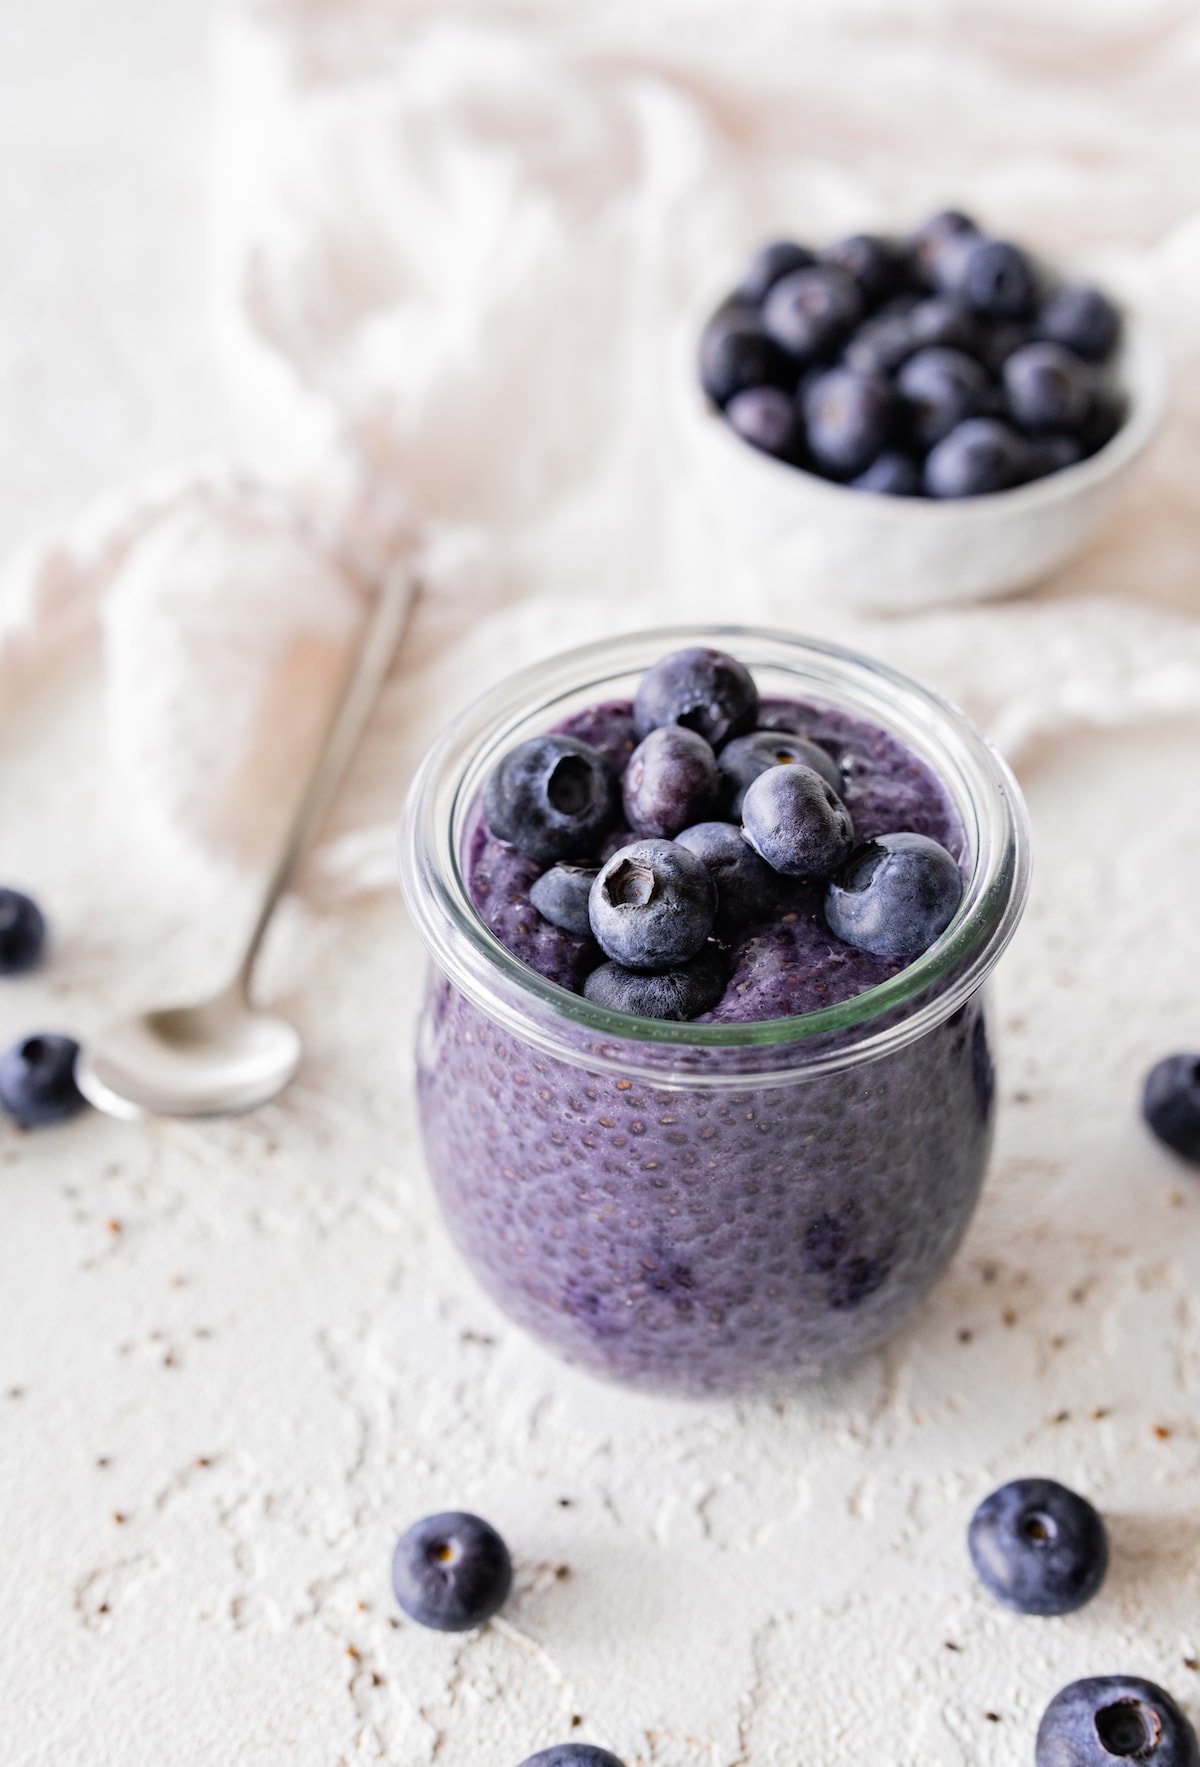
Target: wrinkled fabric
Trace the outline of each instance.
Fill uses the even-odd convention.
[[[1192,171],[1200,161],[1200,18],[1165,3],[1091,6],[859,4],[823,8],[729,3],[438,5],[391,0],[241,0],[220,23],[215,190],[221,355],[258,445],[249,466],[187,469],[114,495],[11,563],[0,591],[0,690],[6,698],[62,644],[101,634],[115,764],[161,826],[199,860],[261,864],[312,745],[374,580],[398,556],[419,562],[421,600],[384,701],[308,882],[338,894],[391,881],[394,813],[419,751],[453,710],[514,666],[619,628],[711,618],[775,623],[852,643],[918,675],[965,706],[1024,769],[1074,732],[1178,714],[1200,706],[1195,489],[1200,473],[1200,225]],[[1146,312],[1170,355],[1173,401],[1163,432],[1112,524],[1088,552],[1032,597],[904,618],[852,614],[840,605],[835,573],[730,585],[682,436],[696,314],[761,238],[785,233],[816,241],[861,228],[903,226],[951,200],[1054,257],[1094,264]]]

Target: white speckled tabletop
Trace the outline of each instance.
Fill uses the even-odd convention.
[[[1200,1042],[1194,778],[1200,720],[1064,745],[1029,780],[1039,866],[1028,920],[1003,967],[997,1007],[1002,1102],[996,1159],[981,1211],[954,1269],[912,1329],[841,1382],[789,1402],[695,1406],[627,1397],[564,1371],[511,1330],[464,1276],[432,1210],[415,1141],[408,1075],[417,952],[398,897],[387,892],[326,918],[293,907],[271,954],[269,989],[302,1028],[309,1059],[284,1100],[242,1122],[129,1128],[94,1116],[37,1137],[0,1126],[0,1497],[6,1577],[0,1612],[0,1756],[14,1767],[197,1767],[202,1763],[512,1767],[534,1748],[573,1735],[609,1745],[633,1767],[789,1767],[798,1762],[997,1767],[1030,1761],[1036,1718],[1053,1691],[1076,1675],[1126,1669],[1164,1682],[1200,1720],[1200,1187],[1143,1133],[1135,1104],[1142,1069],[1163,1050]],[[0,12],[0,539],[4,549],[110,482],[232,434],[205,343],[202,175],[206,122],[205,9],[195,0],[45,0]],[[0,1042],[35,1027],[79,1030],[211,971],[236,929],[232,909],[162,890],[130,844],[95,729],[102,714],[94,658],[76,657],[0,726],[0,873],[35,890],[55,928],[54,961],[38,976],[0,988]],[[1023,1621],[993,1606],[968,1574],[963,1533],[973,1503],[998,1481],[1033,1471],[1078,1483],[1110,1520],[1114,1569],[1096,1604],[1071,1620]],[[446,1639],[399,1620],[388,1594],[388,1557],[397,1530],[420,1513],[457,1504],[481,1510],[507,1535],[517,1563],[516,1592],[503,1617],[477,1636]]]

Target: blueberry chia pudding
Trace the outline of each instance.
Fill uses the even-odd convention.
[[[418,1092],[426,1155],[447,1224],[474,1272],[508,1315],[572,1363],[644,1389],[705,1396],[784,1387],[831,1371],[892,1334],[945,1269],[971,1218],[988,1160],[995,1090],[980,985],[1018,919],[1027,886],[1021,806],[1004,768],[958,715],[903,679],[838,651],[747,631],[738,645],[683,644],[655,658],[651,638],[618,640],[552,666],[557,682],[601,679],[586,663],[613,661],[602,692],[545,694],[517,727],[483,703],[431,753],[412,791],[403,849],[407,897],[435,959],[418,1034]]]

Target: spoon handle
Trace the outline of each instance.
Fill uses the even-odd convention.
[[[382,582],[366,622],[357,653],[347,673],[268,880],[237,974],[237,982],[246,988],[272,915],[311,839],[320,824],[364,730],[404,631],[417,588],[416,577],[409,565],[395,566]]]

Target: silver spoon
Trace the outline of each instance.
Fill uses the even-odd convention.
[[[292,1080],[302,1053],[301,1039],[290,1022],[252,1006],[249,993],[251,975],[272,915],[328,805],[361,736],[403,631],[416,587],[411,571],[401,566],[383,582],[268,881],[240,963],[231,981],[215,995],[196,1004],[153,1010],[104,1030],[80,1052],[76,1069],[77,1084],[93,1106],[123,1119],[151,1115],[191,1117],[245,1112],[268,1102]]]

